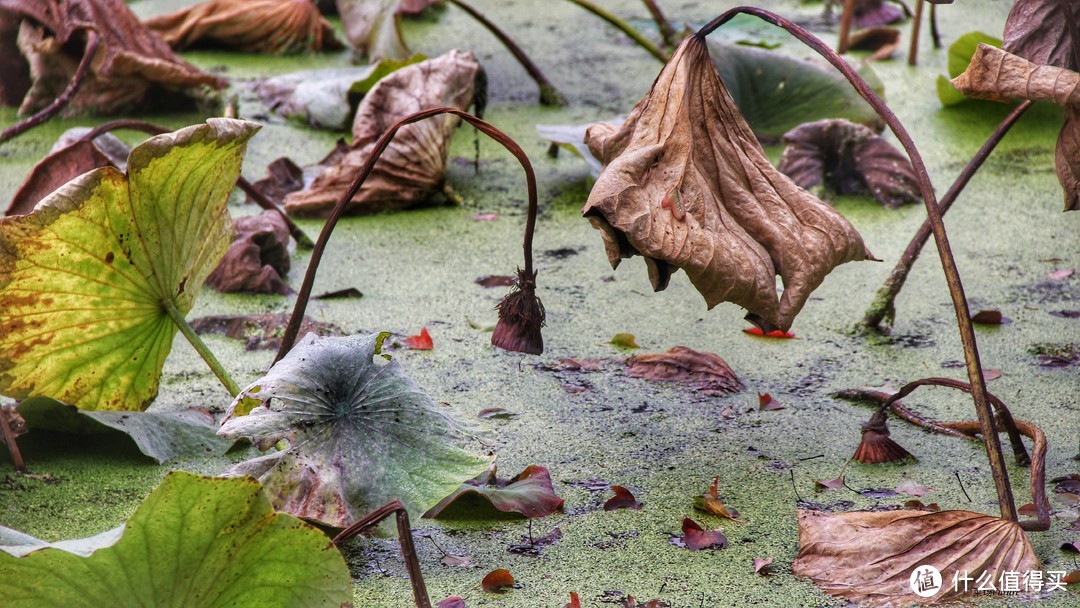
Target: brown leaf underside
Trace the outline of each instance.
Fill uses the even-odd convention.
[[[827,593],[868,605],[930,603],[961,595],[953,590],[954,574],[976,578],[985,571],[994,582],[1005,571],[1022,572],[1040,569],[1040,564],[1025,533],[1016,523],[999,518],[966,511],[943,511],[935,513],[901,510],[885,512],[854,512],[831,514],[809,511],[799,511],[800,552],[792,567],[796,575],[810,578]],[[932,598],[920,598],[913,593],[909,585],[910,575],[918,565],[934,565],[941,573],[944,589]],[[968,592],[975,592],[975,585],[971,584]]]
[[[767,330],[788,329],[811,292],[837,264],[871,257],[857,232],[846,219],[773,168],[714,69],[703,41],[693,36],[684,41],[644,99],[638,103],[621,129],[590,128],[585,140],[597,157],[610,161],[595,185],[583,212],[602,233],[610,262],[616,267],[622,259],[639,254],[645,257],[654,290],[665,289],[672,271],[683,268],[710,308],[721,302],[730,301],[748,309],[748,317]],[[783,278],[784,294],[777,298],[775,276]]]
[[[440,57],[409,66],[396,71],[377,83],[361,102],[353,126],[353,142],[349,152],[326,167],[307,190],[290,194],[285,199],[285,209],[291,215],[323,218],[346,192],[353,179],[367,161],[378,138],[397,120],[420,110],[441,106],[449,106],[464,110],[472,103],[475,79],[479,66],[472,54],[453,50]],[[452,134],[460,122],[460,118],[447,114],[402,127],[382,155],[364,186],[353,198],[347,212],[353,214],[365,214],[411,207],[428,201],[444,184],[447,152]]]
[[[310,0],[211,0],[167,14],[147,19],[144,24],[154,31],[174,49],[180,50],[201,44],[221,45],[247,52],[288,53],[342,49],[343,45],[334,35],[332,27]]]

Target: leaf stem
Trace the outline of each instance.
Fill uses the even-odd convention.
[[[63,110],[72,100],[80,88],[91,68],[92,61],[98,49],[100,40],[96,30],[87,29],[87,40],[83,56],[70,82],[61,95],[39,112],[11,126],[0,133],[0,144],[44,123]]]
[[[917,66],[917,57],[919,45],[919,37],[924,6],[924,0],[915,0],[916,4],[915,11],[912,23],[910,38],[911,37],[908,55],[908,66]]]
[[[658,25],[663,42],[669,52],[677,46],[677,32],[665,16],[655,0],[643,0],[643,2]]]
[[[875,295],[874,300],[865,313],[863,319],[858,328],[861,331],[870,331],[880,334],[888,334],[895,315],[895,301],[923,247],[933,232],[929,217],[920,227],[905,250],[902,256],[882,286]],[[946,213],[972,178],[1005,135],[1034,102],[1026,100],[1014,109],[1000,124],[963,169],[950,188],[943,196],[938,205],[942,216]]]
[[[670,58],[669,55],[658,47],[625,21],[599,6],[588,0],[568,0],[568,1],[581,7],[599,17],[620,30],[632,39],[640,46],[646,50],[662,63],[667,63]]]
[[[841,18],[840,30],[838,40],[837,53],[842,54],[846,53],[848,49],[850,36],[850,30],[853,19],[854,13],[855,0],[845,0],[843,11]]]
[[[448,2],[456,6],[471,16],[492,33],[512,54],[537,84],[540,90],[540,104],[548,106],[561,106],[567,103],[565,98],[546,77],[536,65],[509,35],[472,6],[460,0],[448,0]]]
[[[164,301],[161,306],[179,330],[211,369],[219,380],[234,398],[240,393],[240,389],[207,346],[186,321],[184,317],[172,301]]]
[[[532,244],[538,206],[535,174],[527,155],[513,139],[492,125],[464,111],[449,107],[440,107],[425,110],[403,117],[387,129],[376,142],[366,162],[346,191],[332,209],[317,239],[289,322],[285,330],[281,345],[273,363],[280,361],[291,349],[295,343],[313,287],[315,276],[331,234],[353,199],[371,173],[380,157],[401,127],[442,114],[454,114],[506,148],[520,163],[526,175],[528,199],[528,213],[523,240],[525,276],[534,277],[532,251]]]
[[[333,544],[340,545],[355,537],[364,533],[391,515],[396,515],[397,531],[402,554],[413,592],[416,608],[432,608],[413,540],[411,527],[407,511],[400,501],[394,500],[370,512],[343,530],[331,540]]]
[[[1007,470],[987,392],[976,340],[964,290],[932,184],[925,164],[909,133],[889,107],[853,68],[822,41],[798,25],[773,13],[753,7],[737,7],[724,13],[702,28],[696,35],[701,39],[739,13],[749,14],[782,28],[821,55],[843,74],[890,128],[908,154],[916,174],[939,254],[940,261],[950,292],[962,345],[973,398],[997,492],[1002,518],[1013,521],[1018,519]]]

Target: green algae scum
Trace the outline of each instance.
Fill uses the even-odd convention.
[[[817,492],[814,481],[836,478],[855,450],[870,408],[835,398],[835,391],[940,376],[965,379],[962,352],[947,289],[935,252],[926,248],[897,301],[897,317],[891,338],[870,340],[851,331],[925,216],[921,204],[889,211],[867,196],[834,197],[833,204],[857,229],[882,263],[845,263],[830,274],[797,317],[792,341],[745,335],[742,309],[727,303],[709,311],[681,272],[666,291],[653,294],[640,257],[610,268],[598,233],[579,215],[592,183],[585,162],[565,152],[551,159],[535,124],[584,124],[625,115],[649,88],[662,64],[571,3],[475,0],[476,7],[499,21],[537,61],[570,103],[558,109],[539,106],[535,85],[487,32],[454,7],[403,25],[412,50],[434,57],[453,47],[473,51],[489,76],[489,101],[484,118],[519,141],[537,167],[541,210],[535,241],[538,292],[548,312],[543,356],[494,351],[488,342],[502,290],[476,285],[477,277],[512,274],[520,259],[526,200],[519,164],[494,142],[479,141],[479,172],[474,172],[475,132],[460,127],[451,146],[448,180],[466,203],[342,220],[330,242],[313,293],[356,287],[363,299],[311,301],[307,315],[352,333],[393,332],[397,342],[427,326],[435,344],[432,351],[396,349],[392,355],[433,400],[478,428],[484,447],[496,453],[500,475],[511,475],[534,463],[548,467],[565,512],[534,520],[438,522],[413,516],[417,547],[432,602],[457,594],[471,607],[562,607],[576,590],[585,606],[617,605],[624,598],[661,599],[673,606],[844,606],[790,571],[799,546],[795,514],[799,499],[837,510],[897,507],[912,496],[859,490],[892,489],[909,478],[934,488],[922,501],[997,516],[997,498],[982,445],[930,434],[893,420],[891,436],[919,459],[902,464],[846,466],[846,488]],[[1065,352],[1080,341],[1080,320],[1063,313],[1080,309],[1080,276],[1051,279],[1051,272],[1080,267],[1080,215],[1061,213],[1061,189],[1052,169],[1061,109],[1037,106],[1019,121],[945,218],[972,311],[999,308],[1013,323],[976,328],[983,365],[1002,374],[988,385],[1019,418],[1038,424],[1048,437],[1047,478],[1078,472],[1080,366],[1040,366],[1038,353]],[[32,476],[14,475],[6,451],[0,457],[0,524],[50,541],[92,535],[122,523],[170,469],[214,475],[255,452],[244,448],[220,458],[182,458],[158,467],[115,434],[72,438],[38,431],[19,439]],[[887,98],[921,150],[939,195],[1010,109],[980,102],[943,109],[935,93],[936,77],[946,72],[946,50],[934,50],[924,35],[916,68],[902,55],[873,65]],[[255,79],[302,69],[349,65],[349,53],[277,58],[198,50],[183,56],[205,70],[221,70],[240,97],[240,117],[268,124],[251,141],[242,173],[258,180],[270,161],[284,154],[302,166],[324,157],[340,134],[314,130],[273,116],[246,87]],[[678,345],[721,355],[747,388],[736,395],[707,397],[681,386],[629,377],[615,364],[594,372],[551,371],[558,359],[615,359],[627,356],[610,339],[623,331],[634,335],[641,352],[661,352]],[[412,595],[396,539],[360,538],[342,548],[354,578],[354,604],[368,608],[412,606]],[[232,400],[186,341],[177,337],[152,412],[204,407],[221,413]],[[0,200],[6,201],[63,130],[105,119],[54,119],[0,148]],[[974,29],[999,36],[1011,3],[982,0],[938,7],[944,44]],[[294,296],[246,296],[203,291],[188,319],[217,314],[289,312]],[[241,386],[265,374],[273,351],[246,351],[242,342],[209,334],[204,339]],[[1046,570],[1077,570],[1077,558],[1058,547],[1076,539],[1066,505],[1051,503],[1065,514],[1047,531],[1029,535]],[[937,420],[975,420],[971,399],[955,391],[923,389],[904,400],[912,409]],[[730,545],[720,550],[688,551],[672,544],[685,517],[724,531]],[[674,23],[703,23],[734,2],[662,2]],[[973,606],[1074,606],[1075,589],[1037,598],[975,597]],[[717,478],[724,503],[739,510],[742,524],[694,510],[693,501]],[[603,6],[656,37],[645,5],[635,0],[608,0]],[[821,19],[822,4],[784,1],[766,7],[806,23]],[[643,508],[603,511],[611,483],[630,488]],[[497,595],[479,589],[484,573],[506,567],[519,584]],[[563,537],[534,556],[507,551],[557,529]],[[188,2],[148,0],[130,3],[139,16],[159,14]],[[1017,504],[1029,503],[1028,472],[1009,463]],[[203,115],[143,116],[172,127],[202,122]],[[309,257],[303,250],[294,256],[288,283],[297,289]],[[497,406],[517,414],[511,419],[477,419],[478,411]],[[770,393],[785,409],[759,412],[757,393]],[[444,566],[443,552],[468,556],[476,567]],[[808,56],[793,39],[774,52]],[[754,573],[754,558],[774,558],[767,574]],[[254,212],[235,195],[229,209],[237,215]],[[813,32],[830,44],[836,41],[836,25]],[[309,235],[317,235],[321,221],[298,222]],[[16,113],[4,108],[0,123],[12,124]],[[496,221],[474,221],[479,213],[497,213]],[[900,24],[905,49],[911,21]]]

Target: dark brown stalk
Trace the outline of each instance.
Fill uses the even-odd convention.
[[[310,238],[285,213],[283,209],[268,198],[244,177],[239,176],[236,184],[263,209],[273,211],[278,214],[288,227],[291,235],[297,242],[298,247],[302,249],[310,249],[314,246]],[[87,133],[80,139],[84,141],[90,141],[103,134],[114,130],[125,129],[135,130],[154,135],[170,132],[171,129],[148,122],[135,119],[125,119],[108,122],[98,126]]]
[[[20,473],[25,472],[25,463],[22,457],[21,452],[17,444],[16,436],[10,426],[6,413],[2,410],[7,409],[5,406],[0,406],[0,432],[2,432],[4,441],[7,446],[12,459],[13,465],[15,470]]]
[[[916,0],[915,12],[912,24],[911,35],[908,57],[908,64],[911,66],[917,66],[917,58],[919,38],[924,4],[924,0]]]
[[[432,608],[413,540],[411,526],[406,509],[399,501],[395,500],[369,513],[352,524],[337,535],[332,541],[336,545],[340,545],[357,536],[366,532],[391,515],[396,515],[397,531],[402,554],[413,592],[416,608]]]
[[[661,62],[666,64],[671,57],[625,21],[599,6],[588,0],[567,0],[606,21],[627,35]]]
[[[873,332],[884,335],[890,333],[892,323],[895,317],[895,301],[923,247],[932,234],[931,222],[929,217],[920,227],[910,242],[899,261],[875,296],[874,300],[865,313],[862,321],[859,325],[859,331]],[[1026,100],[1014,109],[999,125],[968,163],[939,202],[940,213],[944,215],[949,209],[969,182],[1005,135],[1034,102]]]
[[[665,16],[655,0],[642,0],[657,24],[664,44],[669,52],[677,46],[677,32]]]
[[[98,34],[92,30],[86,30],[87,40],[83,56],[70,82],[60,96],[42,110],[6,129],[0,135],[0,145],[23,133],[46,122],[64,109],[75,96],[90,70],[92,61],[97,51],[99,44]]]
[[[1037,512],[1037,520],[1019,522],[1024,530],[1040,531],[1049,530],[1049,504],[1045,494],[1045,458],[1046,444],[1045,437],[1041,430],[1027,422],[1014,420],[1005,404],[993,394],[986,392],[988,398],[995,406],[1006,427],[1015,431],[1010,432],[1010,437],[1019,462],[1021,452],[1024,448],[1020,434],[1026,435],[1033,440],[1033,454],[1030,459],[1032,474],[1032,493]],[[941,386],[961,390],[972,395],[978,389],[970,384],[947,378],[926,378],[909,383],[887,399],[882,405],[880,411],[887,410],[898,400],[908,395],[920,386]],[[987,439],[981,422],[973,422],[938,423],[967,434],[983,433],[983,442]],[[1007,518],[1017,522],[1017,518]]]
[[[838,44],[836,53],[841,54],[846,53],[849,45],[850,31],[854,15],[854,8],[855,0],[845,0],[841,20]]]
[[[460,0],[447,0],[452,4],[456,6],[471,16],[492,33],[512,54],[537,84],[540,90],[540,104],[548,106],[561,106],[567,103],[565,98],[546,77],[521,48],[504,32],[496,25],[473,7]]]
[[[353,198],[363,185],[381,155],[401,127],[442,114],[452,114],[458,116],[480,131],[505,147],[520,163],[526,175],[528,198],[528,214],[523,241],[525,268],[518,272],[535,278],[532,255],[532,242],[537,212],[537,190],[534,172],[527,155],[513,139],[490,124],[466,112],[451,107],[439,107],[425,110],[406,116],[389,127],[376,142],[368,159],[348,189],[331,211],[316,241],[292,315],[283,335],[281,346],[275,358],[274,363],[282,359],[292,348],[298,336],[299,330],[313,286],[316,273],[330,236]]]
[[[942,47],[942,44],[936,16],[937,11],[936,9],[937,3],[930,3],[929,22],[931,36],[934,49],[939,51]]]
[[[974,331],[963,287],[928,172],[919,152],[906,129],[887,105],[849,64],[823,42],[804,29],[790,21],[768,11],[752,7],[738,7],[728,11],[705,26],[696,35],[702,38],[739,13],[750,14],[783,28],[825,58],[844,75],[859,93],[875,110],[892,131],[907,153],[917,176],[921,193],[931,224],[941,263],[951,295],[963,349],[975,407],[982,430],[987,454],[998,494],[999,504],[1003,519],[1017,521],[1017,514],[1006,467],[985,384]]]

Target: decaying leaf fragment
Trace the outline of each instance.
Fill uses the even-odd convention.
[[[6,211],[5,215],[24,215],[32,212],[36,204],[64,184],[77,177],[94,169],[107,166],[115,166],[115,162],[101,146],[100,142],[109,138],[120,141],[110,134],[106,134],[91,142],[78,140],[64,145],[57,144],[49,154],[36,164],[13,197]]]
[[[476,77],[480,67],[471,53],[453,50],[441,56],[399,69],[377,83],[364,98],[357,111],[352,131],[354,138],[349,152],[327,166],[307,190],[290,194],[284,201],[288,214],[306,217],[324,217],[345,193],[355,176],[367,161],[379,137],[398,120],[412,113],[433,107],[448,106],[464,110],[472,103]],[[353,198],[347,213],[364,214],[410,207],[429,201],[444,185],[447,154],[451,137],[461,120],[457,116],[445,114],[402,127],[382,155],[364,186]]]
[[[1027,99],[1035,101],[1049,101],[1064,106],[1065,120],[1058,138],[1056,152],[1056,172],[1064,190],[1066,211],[1080,209],[1080,75],[1074,47],[1080,44],[1080,35],[1069,30],[1067,23],[1080,23],[1080,5],[1048,0],[1021,0],[1014,5],[1005,27],[1003,50],[980,44],[967,70],[952,81],[953,86],[967,96],[998,101]],[[1066,7],[1074,12],[1069,20],[1064,13]]]
[[[199,87],[225,88],[225,81],[205,73],[175,55],[167,44],[147,29],[121,0],[0,0],[0,33],[6,38],[17,31],[17,47],[22,56],[21,60],[11,55],[10,38],[5,43],[0,100],[19,107],[20,114],[30,114],[42,109],[61,94],[72,78],[80,59],[86,30],[94,30],[100,38],[100,45],[91,65],[91,73],[64,111],[65,116],[83,113],[114,114],[135,108],[156,92],[167,91],[173,98],[177,92],[189,97],[200,97]]]
[[[309,51],[334,50],[344,48],[342,43],[335,37],[332,26],[320,13],[316,5],[310,0],[209,0],[168,14],[147,19],[144,24],[156,33],[174,49],[181,50],[202,44],[235,48],[241,51],[288,54]]]
[[[860,604],[873,606],[927,604],[976,592],[974,580],[984,575],[996,583],[1004,572],[1028,572],[1042,568],[1025,533],[1015,522],[967,511],[932,512],[900,510],[883,512],[852,512],[833,514],[811,511],[798,511],[800,552],[792,567],[796,575],[809,578],[826,592]],[[925,598],[917,596],[909,583],[917,566],[933,566],[940,572],[942,583],[938,593]],[[966,585],[961,581],[956,590],[953,586],[954,576],[971,578]]]
[[[259,479],[276,508],[331,526],[345,527],[378,505],[397,499],[411,511],[425,510],[469,478],[486,469],[491,459],[473,454],[462,447],[469,436],[405,375],[397,361],[385,361],[381,355],[381,343],[389,334],[324,339],[309,333],[262,378],[244,389],[233,404],[218,434],[232,438],[245,437],[264,450],[285,439],[290,447],[235,465],[226,475],[248,475]]]
[[[284,295],[288,293],[288,287],[285,281],[291,264],[288,248],[290,238],[289,227],[278,213],[265,209],[261,214],[237,218],[234,223],[236,237],[215,269],[207,279],[207,285],[218,291],[229,293],[235,292]]]
[[[790,177],[798,186],[808,189],[822,184],[838,194],[852,194],[868,192],[879,202],[891,208],[921,200],[916,176],[910,162],[905,155],[869,128],[843,119],[829,119],[800,125],[784,135],[785,148],[777,168]]]
[[[650,380],[679,383],[684,384],[705,395],[722,395],[735,393],[742,390],[743,386],[733,371],[723,359],[716,354],[696,351],[682,346],[676,346],[663,353],[645,354],[629,357],[626,361],[627,366],[626,373],[631,376]]]
[[[403,40],[400,29],[399,6],[409,0],[336,0],[337,6],[347,38],[354,48],[368,56],[369,62],[375,62],[382,59],[401,60],[407,58],[410,53]]]
[[[838,263],[872,258],[857,232],[846,219],[772,167],[712,65],[705,42],[697,36],[686,39],[620,129],[589,130],[586,140],[595,155],[608,163],[593,188],[583,213],[602,233],[610,263],[616,267],[622,259],[640,254],[645,257],[654,291],[664,290],[673,271],[683,268],[710,308],[723,301],[733,302],[749,310],[747,318],[766,331],[788,329],[811,292]],[[776,275],[783,279],[783,295],[777,298]]]
[[[465,482],[455,491],[444,498],[424,514],[424,518],[447,519],[493,519],[523,516],[529,518],[544,517],[562,509],[564,501],[555,494],[549,471],[546,467],[531,464],[515,477],[508,479],[501,479],[496,476],[496,468],[493,464],[486,472]]]

